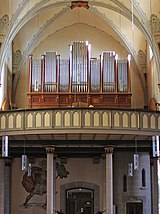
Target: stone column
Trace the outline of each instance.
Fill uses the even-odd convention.
[[[106,160],[106,214],[113,214],[113,166],[112,162],[113,148],[112,146],[109,146],[105,148]]]
[[[158,179],[157,177],[158,185],[158,198],[157,196],[158,202],[158,214],[160,214],[160,158],[157,158],[157,173]]]
[[[47,158],[47,214],[54,214],[55,212],[55,185],[56,171],[56,167],[55,163],[56,165],[54,158],[54,154],[55,148],[52,146],[48,146],[47,148],[46,146]]]
[[[155,214],[160,214],[160,159],[159,157],[155,157],[151,160],[153,165],[151,165],[151,171],[152,187],[151,185],[152,193],[152,212]]]
[[[5,199],[4,208],[4,213],[6,214],[10,214],[11,212],[11,160],[10,158],[6,158],[5,161],[4,176],[5,180],[4,187],[5,188],[4,191],[4,201]]]
[[[4,176],[5,166],[5,159],[0,159],[0,213],[3,214],[4,214],[4,209],[5,195],[4,190],[5,192],[5,180]]]

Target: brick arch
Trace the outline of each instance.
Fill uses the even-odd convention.
[[[82,181],[75,181],[77,182],[73,182],[67,183],[63,185],[61,185],[60,190],[60,210],[62,210],[64,214],[65,212],[66,214],[66,191],[70,189],[84,188],[88,189],[93,190],[94,194],[94,214],[96,214],[100,209],[100,193],[99,186],[93,183],[86,182]]]

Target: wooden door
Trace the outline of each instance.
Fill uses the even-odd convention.
[[[72,192],[68,194],[67,201],[67,214],[93,214],[93,202],[92,193],[90,192]]]
[[[127,210],[126,214],[143,214],[143,204],[139,202],[140,203],[127,203],[127,207],[126,205]]]

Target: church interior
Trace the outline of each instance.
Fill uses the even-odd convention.
[[[0,0],[1,5],[0,10],[0,214],[7,214],[130,214],[160,214],[160,165],[159,161],[160,105],[160,4],[159,0],[92,0],[15,0]]]

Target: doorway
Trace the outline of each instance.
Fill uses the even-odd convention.
[[[93,214],[94,207],[93,202],[93,190],[86,189],[82,188],[75,188],[77,189],[73,189],[67,190],[67,199],[66,206],[67,204],[66,211],[67,209],[67,214]]]
[[[127,208],[127,212],[125,213],[130,214],[143,214],[143,206],[142,202],[134,202],[136,203],[131,202],[133,203],[127,203],[126,208]]]

